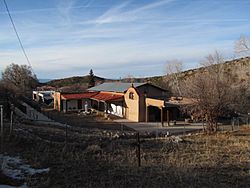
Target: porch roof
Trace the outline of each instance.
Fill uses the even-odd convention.
[[[156,99],[152,98],[146,98],[146,105],[148,106],[165,107],[178,107],[180,106],[193,104],[193,99],[180,97],[173,97],[169,98]]]
[[[66,100],[79,99],[83,99],[90,98],[98,94],[98,92],[86,92],[84,93],[67,94],[62,94],[61,97],[62,100]]]
[[[97,95],[95,95],[92,97],[90,98],[92,99],[100,101],[106,101],[104,102],[113,101],[123,101],[124,94],[123,96],[123,94],[107,93],[102,92],[98,93]]]

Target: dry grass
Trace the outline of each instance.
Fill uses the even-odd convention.
[[[58,122],[65,124],[65,123],[72,126],[77,127],[94,129],[113,130],[120,130],[121,128],[119,124],[113,121],[108,118],[105,118],[103,114],[96,114],[86,115],[75,113],[77,112],[67,113],[59,112],[55,110],[48,109],[44,109],[43,112],[46,115],[52,119]],[[131,129],[125,126],[124,125],[124,129],[127,130],[131,130]]]
[[[68,144],[64,144],[64,133],[63,129],[22,125],[21,127],[23,131],[16,132],[15,136],[10,140],[6,146],[5,151],[10,154],[15,155],[18,153],[31,164],[35,167],[43,168],[50,167],[50,172],[41,176],[31,177],[27,177],[27,182],[30,187],[250,187],[250,129],[243,129],[237,132],[231,133],[221,133],[213,135],[196,135],[184,137],[184,142],[176,143],[172,142],[168,139],[157,140],[153,139],[143,139],[141,145],[141,154],[142,166],[137,168],[137,163],[135,138],[124,139],[113,139],[98,131],[93,132],[81,128],[73,130],[69,133]]]

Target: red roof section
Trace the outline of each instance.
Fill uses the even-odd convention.
[[[101,92],[97,94],[90,98],[101,101],[118,101],[123,100],[123,96],[125,95],[121,94],[108,93]]]
[[[91,98],[99,93],[97,92],[87,92],[85,93],[71,94],[62,94],[61,97],[63,99],[68,99],[66,100],[73,99],[80,99]]]

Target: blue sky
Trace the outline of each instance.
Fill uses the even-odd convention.
[[[215,50],[221,51],[226,59],[234,58],[234,44],[241,34],[250,36],[250,0],[158,0],[154,1],[146,0],[42,0],[6,0],[20,36],[33,68],[39,78],[59,78],[87,74],[92,67],[96,75],[111,78],[125,77],[131,75],[138,77],[161,75],[165,73],[165,65],[167,60],[178,59],[183,61],[185,69],[196,68],[204,57]],[[4,6],[3,1],[0,1],[0,71],[3,71],[5,67],[11,63],[27,64],[26,59],[23,55]]]

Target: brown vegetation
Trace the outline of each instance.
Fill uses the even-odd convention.
[[[234,86],[249,85],[248,89],[249,88],[247,92],[250,93],[250,79],[249,75],[250,59],[249,57],[244,57],[246,58],[242,58],[230,61],[226,61],[223,65],[223,74],[227,75],[232,81]],[[165,89],[169,89],[173,90],[173,84],[169,83],[169,80],[171,80],[171,76],[158,76],[142,78],[136,78],[130,75],[129,78],[125,78],[121,80],[116,80],[106,79],[99,77],[95,76],[95,80],[97,84],[102,82],[109,81],[107,82],[115,81],[119,81],[126,82],[130,81],[137,82],[150,82],[155,85],[156,85]],[[68,87],[67,91],[71,90],[70,85],[75,89],[83,90],[87,88],[88,86],[88,80],[89,82],[88,76],[84,76],[82,77],[72,77],[63,79],[53,80],[47,83],[47,84],[58,88],[63,87]],[[183,80],[184,81],[188,79],[191,79],[202,74],[207,71],[206,68],[202,67],[201,68],[184,71],[177,75],[180,86],[181,85]],[[242,79],[244,79],[244,82],[241,82]]]
[[[99,131],[91,131],[87,129],[75,128],[68,133],[68,138],[66,146],[64,128],[52,127],[45,126],[19,125],[16,130],[14,136],[5,143],[5,152],[11,155],[17,155],[17,153],[30,163],[33,167],[40,168],[50,168],[49,173],[38,176],[31,176],[26,178],[26,181],[30,187],[250,187],[250,165],[249,161],[250,143],[250,129],[244,129],[238,132],[230,133],[221,133],[213,135],[196,135],[183,137],[183,142],[175,143],[172,138],[162,139],[142,139],[141,146],[141,167],[137,167],[136,146],[136,138],[133,136],[126,138],[111,138],[107,132]]]
[[[38,86],[38,82],[36,76],[32,71],[31,67],[30,67],[26,65],[10,64],[12,65],[7,66],[5,70],[2,73],[2,81],[1,81],[5,88],[6,88],[11,91],[14,95],[18,96],[19,95],[23,95],[30,94],[32,89],[33,89]]]
[[[235,87],[232,86],[234,83],[232,79],[227,76],[224,72],[224,61],[220,53],[216,51],[214,54],[210,54],[203,62],[206,71],[203,72],[203,74],[196,75],[191,79],[186,79],[183,83],[182,88],[184,96],[188,97],[193,99],[193,103],[185,107],[185,111],[191,115],[198,120],[205,120],[207,123],[206,129],[209,133],[217,130],[217,124],[219,117],[225,117],[231,115],[236,113],[234,112],[244,112],[247,108],[247,93],[245,92],[248,88],[244,85]]]
[[[81,76],[83,77],[77,76],[66,78],[53,80],[48,82],[47,85],[48,85],[59,88],[62,87],[68,86],[75,85],[79,84],[85,86],[86,89],[88,86],[89,79],[89,75],[85,75],[87,76]],[[96,83],[100,83],[105,81],[107,79],[96,76],[94,76],[94,80]]]

